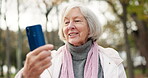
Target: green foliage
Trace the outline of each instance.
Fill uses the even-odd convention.
[[[129,14],[133,14],[133,13],[137,14],[138,18],[142,20],[144,20],[148,19],[148,1],[146,0],[138,0],[140,1],[136,0],[132,0],[131,2],[130,0],[130,4],[127,9]]]

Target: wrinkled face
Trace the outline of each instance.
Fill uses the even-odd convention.
[[[75,46],[79,46],[83,44],[87,41],[89,33],[89,29],[88,24],[86,20],[82,14],[79,8],[74,8],[70,10],[64,18],[64,24],[65,24],[63,28],[64,38],[65,36],[66,41]]]

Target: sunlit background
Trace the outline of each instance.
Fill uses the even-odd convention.
[[[126,70],[128,77],[129,78],[148,78],[147,64],[148,60],[148,55],[147,51],[148,45],[148,20],[148,1],[146,0],[0,0],[0,78],[13,78],[14,76],[23,66],[26,54],[30,51],[29,50],[27,39],[26,36],[25,27],[28,26],[39,24],[41,24],[43,29],[46,40],[46,43],[49,43],[55,45],[55,49],[57,49],[64,44],[63,43],[63,42],[59,40],[58,34],[59,18],[61,9],[65,6],[74,1],[81,2],[93,11],[97,16],[103,28],[103,32],[98,43],[100,45],[104,47],[111,47],[117,50],[122,58],[124,59],[124,66]]]
[[[18,13],[17,0],[7,0],[7,3],[2,3],[6,0],[2,0],[1,11],[2,14],[5,14],[6,14],[6,20],[4,20],[4,16],[2,15],[1,17],[1,28],[5,30],[6,30],[6,22],[9,27],[9,29],[13,31],[17,31],[18,29],[18,24],[19,24],[21,29],[25,29],[26,26],[37,24],[42,24],[43,27],[48,26],[48,29],[47,29],[49,32],[55,29],[56,31],[58,28],[58,16],[59,12],[62,8],[68,4],[68,2],[63,2],[59,4],[57,5],[59,6],[52,7],[52,9],[50,13],[47,18],[48,18],[48,22],[46,25],[46,16],[47,10],[46,6],[43,1],[44,0],[24,0],[20,0],[21,5],[19,5],[19,14]],[[90,1],[92,2],[83,3],[86,5],[92,10],[93,10],[96,15],[100,17],[97,18],[100,19],[102,25],[105,25],[107,23],[107,19],[110,20],[115,20],[115,17],[108,11],[108,7],[109,8],[107,3],[103,1]],[[50,1],[46,3],[48,6],[52,6]],[[18,21],[18,17],[19,15],[19,20]],[[101,14],[104,13],[106,14]],[[99,7],[98,5],[99,3]],[[44,29],[45,31],[45,28]]]

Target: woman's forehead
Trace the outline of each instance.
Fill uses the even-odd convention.
[[[84,18],[84,16],[81,12],[79,8],[73,8],[71,9],[65,14],[64,19],[66,19],[71,17],[76,18]]]

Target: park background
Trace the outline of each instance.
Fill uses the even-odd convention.
[[[64,44],[61,40],[59,40],[58,34],[59,18],[61,9],[68,4],[74,1],[81,2],[88,6],[95,13],[100,21],[103,28],[103,33],[98,42],[98,44],[104,47],[111,47],[117,50],[122,58],[124,59],[124,67],[125,67],[128,78],[148,78],[148,43],[148,0],[0,0],[0,78],[14,78],[14,76],[23,66],[26,55],[29,51],[28,42],[26,35],[25,27],[28,26],[39,24],[41,24],[43,29],[47,45],[49,43],[54,45],[56,47],[53,49],[57,49]]]

